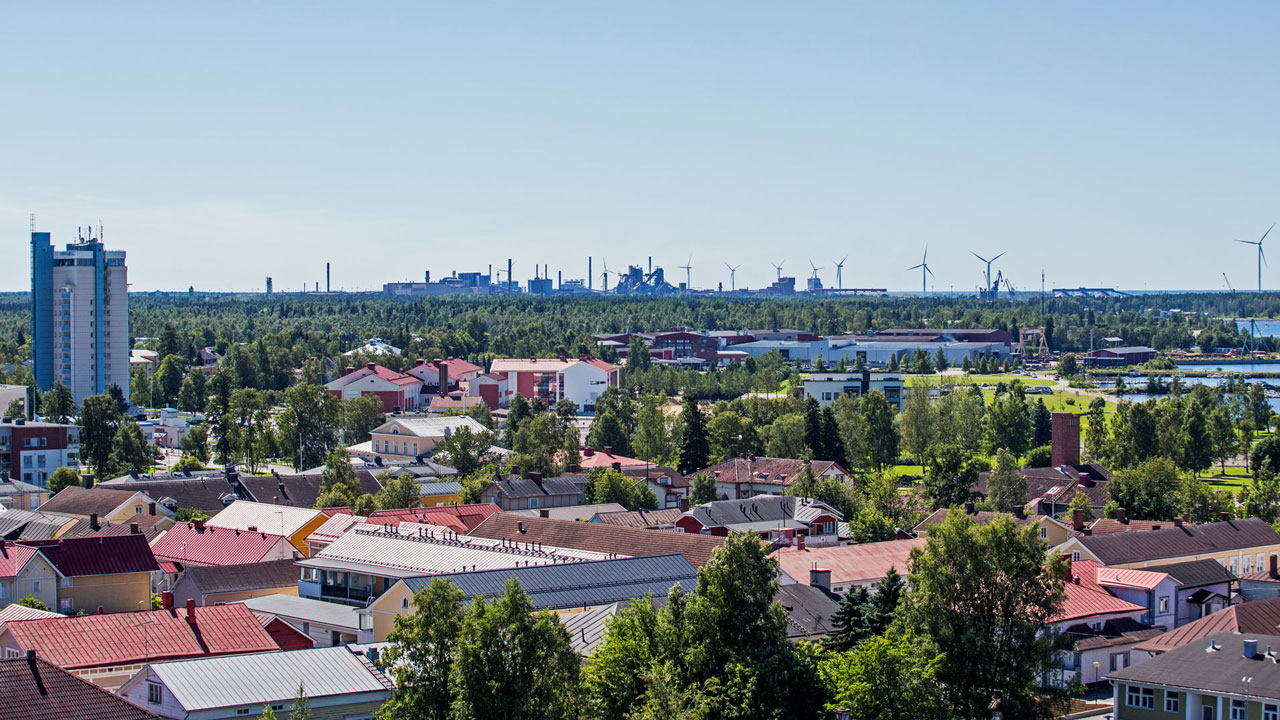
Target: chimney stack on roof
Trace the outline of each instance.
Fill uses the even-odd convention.
[[[1058,467],[1065,465],[1077,466],[1080,462],[1080,418],[1072,413],[1053,413],[1051,417],[1051,466]]]
[[[36,666],[37,650],[33,648],[28,648],[26,651],[26,659],[29,665],[33,668]]]
[[[135,523],[130,523],[130,534],[141,534],[141,527],[139,523],[133,522]]]
[[[524,521],[519,519],[517,522],[517,532],[522,535],[525,534]]]
[[[796,534],[796,546],[799,551],[806,551],[806,536],[803,534]]]
[[[96,512],[90,513],[89,520],[89,525],[92,531],[96,531],[100,529],[98,514]]]
[[[196,600],[193,598],[188,598],[186,602],[186,621],[194,628],[196,625]]]
[[[595,452],[593,447],[588,446],[583,449],[582,453],[584,458],[589,458],[594,456]]]
[[[162,609],[173,609],[174,596],[172,591],[164,591],[161,593]]]
[[[344,376],[349,375],[355,372],[355,368],[352,366],[346,366],[344,369]]]
[[[615,461],[611,463],[611,468],[620,472],[622,466],[620,461]]]
[[[976,514],[976,507],[974,502],[970,501],[971,502],[965,502],[963,506],[964,508],[964,512],[968,515],[972,515]]]
[[[829,592],[831,591],[831,569],[815,568],[810,569],[810,585],[814,587],[820,588]]]
[[[1116,509],[1116,520],[1123,524],[1128,524],[1127,512],[1126,508],[1120,507]]]
[[[205,528],[204,521],[203,519],[198,518],[194,520],[194,529],[198,532],[203,532]]]
[[[1077,509],[1073,511],[1073,530],[1079,532],[1085,530],[1084,509]]]

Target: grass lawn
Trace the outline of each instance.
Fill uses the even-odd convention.
[[[995,385],[1001,382],[1010,383],[1016,380],[1021,382],[1024,386],[1043,385],[1047,386],[1054,385],[1054,381],[1011,373],[997,374],[941,375],[904,375],[904,384],[909,387],[914,386],[934,386],[944,383],[962,385],[981,384]]]

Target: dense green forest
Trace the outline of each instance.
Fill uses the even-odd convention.
[[[407,351],[405,357],[459,356],[481,361],[491,357],[576,354],[595,350],[593,334],[683,327],[713,329],[793,328],[824,333],[863,333],[895,327],[996,327],[1016,333],[1022,327],[1049,326],[1053,350],[1087,351],[1092,337],[1120,336],[1126,344],[1147,344],[1162,350],[1194,346],[1238,348],[1242,339],[1229,320],[1238,317],[1273,317],[1280,313],[1280,295],[1209,293],[1108,298],[1053,298],[1017,301],[943,297],[915,298],[872,297],[811,300],[704,298],[563,298],[507,297],[391,298],[378,295],[327,296],[171,294],[135,294],[130,297],[132,334],[154,349],[166,328],[172,328],[177,354],[193,357],[200,347],[213,346],[224,352],[230,345],[263,341],[299,368],[306,357],[333,357],[377,336]],[[25,361],[30,319],[27,293],[0,294],[0,362]],[[1150,310],[1182,310],[1167,318]]]

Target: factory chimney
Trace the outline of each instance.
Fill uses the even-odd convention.
[[[330,263],[326,261],[326,293],[331,291],[330,277],[331,279],[330,270]]]
[[[512,272],[513,266],[513,262],[511,258],[509,258],[507,264],[507,268],[508,286],[511,287],[513,280]]]
[[[557,283],[558,289],[562,289],[562,282],[563,284],[562,275],[562,271],[558,269],[557,278]]]
[[[593,273],[592,262],[593,258],[589,255],[588,260],[587,288],[588,290],[592,290],[592,279]]]

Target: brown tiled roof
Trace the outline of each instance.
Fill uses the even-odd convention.
[[[987,524],[999,517],[1006,517],[1011,519],[1018,525],[1024,526],[1038,522],[1040,517],[1026,516],[1019,519],[1011,513],[1005,513],[986,511],[977,511],[971,515],[971,519],[978,524]],[[932,513],[913,528],[915,532],[927,531],[930,527],[944,523],[950,511],[946,508],[940,508]]]
[[[504,513],[495,513],[470,532],[472,536],[496,539],[514,539],[522,542],[537,541],[549,546],[616,554],[633,557],[679,552],[695,567],[701,567],[709,561],[713,551],[724,543],[725,538],[672,532],[645,530],[592,523],[515,516]]]
[[[1033,502],[1046,497],[1053,488],[1061,488],[1057,494],[1057,503],[1064,507],[1079,492],[1084,492],[1094,507],[1103,507],[1109,499],[1105,483],[1111,478],[1111,472],[1102,466],[1094,464],[1073,466],[1067,465],[1061,467],[1025,468],[1018,471],[1027,481],[1028,498]],[[988,473],[981,473],[974,490],[985,496]],[[1088,479],[1083,485],[1081,481],[1082,473],[1088,475]]]
[[[789,485],[809,461],[794,459],[751,456],[732,458],[697,472],[711,474],[718,482],[733,483],[765,483],[781,485]],[[834,462],[815,460],[810,462],[814,476],[820,476],[834,467],[842,474],[847,475],[846,471]]]
[[[141,480],[118,479],[99,487],[143,492],[156,501],[169,497],[176,501],[178,507],[194,508],[215,514],[230,503],[223,501],[224,496],[238,496],[224,474],[198,473],[188,477],[180,475],[157,479],[149,479],[145,476]]]
[[[676,470],[668,466],[647,464],[643,465],[629,466],[623,465],[620,471],[623,475],[634,478],[650,478],[656,482],[658,477],[663,476],[669,477],[671,481],[670,488],[686,488],[690,486],[690,481]]]
[[[40,512],[88,516],[95,513],[101,516],[106,516],[132,498],[137,491],[111,489],[104,487],[96,487],[89,489],[78,486],[71,486],[63,489],[39,507]]]
[[[1141,643],[1136,649],[1157,653],[1165,652],[1202,638],[1224,631],[1247,634],[1274,634],[1280,626],[1280,598],[1270,598],[1228,607]]]
[[[268,476],[241,475],[239,479],[240,484],[256,502],[270,504],[287,504],[295,507],[308,508],[313,507],[320,494],[321,474],[311,474]],[[382,486],[370,472],[356,472],[363,493],[376,494]]]
[[[644,510],[601,513],[596,516],[600,523],[615,526],[646,529],[652,529],[671,525],[683,512],[678,507],[659,510]]]
[[[159,569],[147,540],[142,534],[127,534],[111,536],[33,541],[21,541],[22,545],[37,548],[46,559],[63,576],[72,577],[132,573],[153,572]]]
[[[1078,536],[1077,540],[1104,564],[1111,565],[1141,562],[1273,545],[1280,545],[1280,535],[1263,520],[1255,518],[1191,526],[1173,527],[1156,531],[1095,536]]]
[[[293,586],[297,584],[299,577],[299,571],[293,559],[286,559],[246,564],[218,566],[186,566],[185,573],[202,593],[236,592]]]
[[[78,519],[61,534],[61,538],[75,538],[100,537],[132,534],[131,524],[137,523],[141,534],[147,538],[148,542],[152,542],[165,532],[157,527],[160,523],[172,519],[168,516],[160,514],[154,515],[145,514],[131,516],[130,520],[126,522],[113,524],[104,520],[99,520],[98,529],[94,530],[91,526],[91,520],[87,518]]]
[[[1123,522],[1113,518],[1102,518],[1094,521],[1089,527],[1092,535],[1104,535],[1127,532],[1144,532],[1169,528],[1174,526],[1174,521],[1168,521],[1128,520]],[[1193,526],[1195,523],[1183,523],[1188,526]]]
[[[37,657],[29,662],[25,657],[0,660],[0,706],[0,717],[30,720],[149,720],[159,717],[133,705],[122,698]]]

